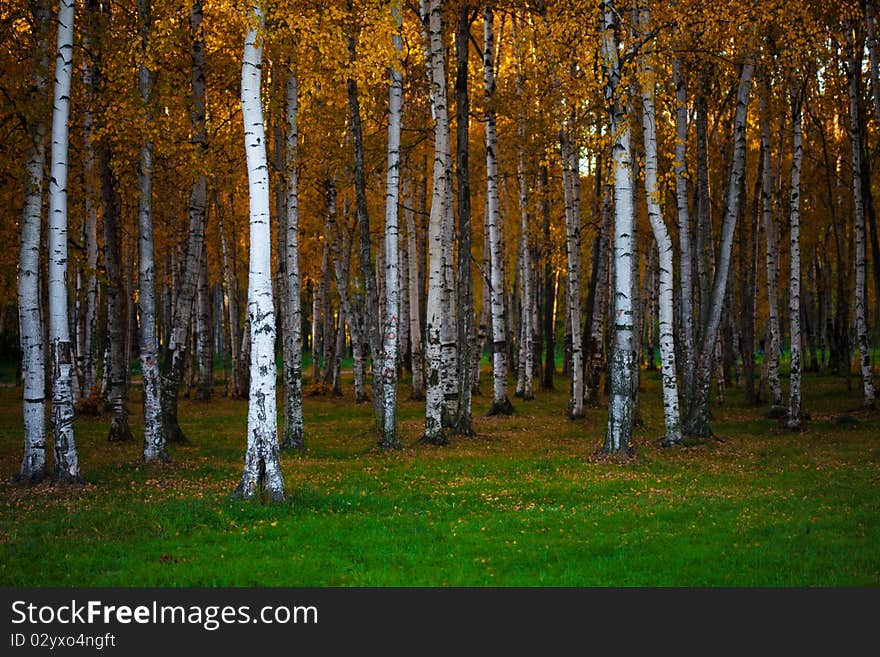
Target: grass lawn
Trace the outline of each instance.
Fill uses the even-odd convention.
[[[722,441],[666,451],[658,446],[663,416],[656,374],[643,371],[642,426],[636,433],[637,459],[615,464],[595,457],[604,433],[606,409],[592,409],[583,421],[565,419],[567,380],[557,379],[557,393],[540,393],[532,403],[515,400],[515,416],[485,418],[490,398],[475,397],[476,438],[457,438],[442,448],[419,444],[424,405],[404,400],[399,416],[404,449],[388,454],[375,447],[370,405],[353,406],[349,384],[346,398],[306,397],[307,451],[282,457],[289,502],[277,505],[230,501],[241,472],[246,430],[246,402],[217,398],[212,403],[181,402],[180,416],[191,444],[171,447],[172,464],[146,468],[139,461],[141,443],[107,444],[107,418],[80,418],[75,430],[86,486],[78,489],[22,488],[8,483],[21,457],[20,388],[0,388],[0,586],[130,586],[258,585],[265,586],[413,586],[432,585],[502,586],[689,585],[798,586],[880,585],[880,413],[848,412],[859,406],[858,378],[848,393],[842,380],[806,375],[804,407],[813,416],[804,433],[792,434],[754,408],[744,406],[739,390],[731,389],[726,407],[714,409],[714,428]],[[134,432],[140,436],[139,390],[133,389],[131,409]]]

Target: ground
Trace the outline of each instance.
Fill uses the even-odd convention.
[[[245,503],[229,499],[241,475],[246,433],[246,403],[216,396],[212,403],[181,401],[181,425],[192,443],[171,448],[171,464],[146,468],[139,462],[141,443],[106,443],[107,417],[77,419],[76,434],[86,486],[80,489],[13,486],[9,481],[21,457],[20,388],[0,387],[0,586],[420,586],[435,585],[498,586],[711,585],[764,586],[878,586],[880,575],[880,413],[857,413],[859,396],[839,379],[806,375],[804,408],[812,417],[803,433],[792,433],[731,390],[725,407],[713,407],[713,427],[721,440],[684,448],[661,449],[662,411],[657,374],[643,372],[642,426],[635,435],[636,459],[614,463],[595,457],[604,435],[606,409],[590,409],[584,420],[567,420],[566,380],[558,378],[556,393],[539,392],[533,402],[514,400],[515,416],[485,417],[492,395],[474,398],[476,438],[455,438],[445,448],[419,444],[424,403],[402,401],[400,433],[404,448],[393,452],[379,450],[371,425],[372,404],[354,406],[350,397],[305,397],[306,452],[281,456],[289,501],[281,504]],[[139,390],[132,390],[132,429],[141,438]]]

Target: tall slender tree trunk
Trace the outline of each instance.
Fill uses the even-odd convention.
[[[304,430],[302,388],[302,331],[301,284],[298,253],[299,248],[298,135],[298,84],[295,72],[289,71],[286,83],[286,118],[287,130],[285,144],[285,173],[284,177],[286,198],[285,209],[285,271],[286,281],[283,288],[286,295],[287,317],[287,327],[284,374],[284,384],[286,389],[284,431],[281,443],[282,449],[302,449],[304,445]]]
[[[474,17],[469,3],[463,3],[459,9],[456,36],[456,80],[455,84],[457,139],[456,152],[457,162],[456,173],[458,185],[457,196],[459,229],[457,297],[458,309],[458,357],[459,371],[457,379],[458,395],[456,413],[451,430],[457,434],[469,436],[473,435],[472,406],[473,378],[471,365],[477,348],[474,326],[473,289],[471,267],[471,204],[469,178],[469,108],[468,71],[470,27]]]
[[[160,404],[156,304],[152,214],[153,143],[147,136],[141,144],[139,175],[139,218],[138,301],[140,316],[140,356],[143,384],[144,441],[143,456],[145,462],[163,461],[168,459]],[[138,0],[139,27],[142,55],[146,58],[152,27],[151,0]],[[150,125],[152,115],[150,108],[152,88],[152,73],[146,59],[139,68],[139,87],[144,107],[144,120],[146,125]]]
[[[709,421],[709,390],[717,338],[726,293],[732,244],[738,216],[744,172],[747,110],[754,68],[754,54],[750,53],[744,58],[737,91],[734,124],[733,155],[726,209],[721,231],[721,240],[711,295],[701,333],[701,339],[692,391],[689,396],[692,401],[686,417],[684,430],[686,434],[702,437],[712,436]]]
[[[52,357],[52,425],[55,455],[55,469],[53,480],[57,485],[82,483],[73,426],[74,414],[71,375],[72,365],[72,348],[69,335],[67,280],[67,234],[68,226],[67,193],[68,155],[69,150],[68,129],[73,53],[74,0],[60,0],[57,23],[56,61],[53,100],[51,151],[51,172],[49,186],[48,245],[49,251],[49,334]]]
[[[614,284],[613,345],[609,367],[610,393],[607,429],[603,451],[607,453],[632,453],[634,353],[634,313],[632,289],[632,260],[637,257],[636,246],[632,238],[634,224],[630,130],[626,108],[621,99],[617,97],[621,75],[616,30],[619,20],[613,1],[607,0],[599,6],[603,8],[602,25],[602,46],[606,69],[606,97],[609,103],[610,134],[613,140],[612,153],[615,204],[614,239]]]
[[[664,445],[674,445],[682,442],[675,354],[674,327],[674,279],[673,244],[661,213],[658,179],[658,165],[656,123],[654,96],[654,71],[648,54],[640,57],[642,89],[642,110],[645,156],[645,189],[649,220],[657,247],[659,279],[659,329],[661,360],[662,392],[663,396],[665,427]],[[641,5],[639,13],[640,33],[646,33],[649,25],[649,12],[645,5]],[[653,315],[649,314],[648,321],[653,325]]]
[[[385,220],[385,281],[386,301],[383,343],[382,386],[383,423],[379,445],[388,448],[400,448],[401,444],[397,436],[396,425],[397,417],[397,371],[400,298],[399,253],[399,226],[398,222],[400,175],[400,142],[403,99],[402,58],[402,21],[400,0],[392,0],[391,13],[396,27],[392,37],[395,54],[390,73],[388,143]]]
[[[487,6],[484,11],[484,83],[487,107],[485,121],[488,213],[487,212],[490,250],[491,286],[490,290],[491,304],[493,355],[493,401],[488,415],[504,414],[509,416],[514,409],[507,395],[507,343],[505,331],[503,253],[497,166],[496,112],[494,102],[496,84],[494,70],[494,31],[492,10]]]
[[[791,349],[790,372],[789,407],[787,425],[789,429],[799,429],[801,425],[802,413],[801,384],[802,359],[801,354],[801,307],[800,218],[800,187],[801,165],[803,157],[802,116],[803,90],[792,96],[792,159],[790,201],[790,248],[791,260],[789,286],[789,298]]]
[[[859,360],[863,394],[863,407],[873,408],[875,400],[875,391],[871,366],[867,324],[866,251],[865,211],[863,202],[862,177],[863,156],[862,151],[861,126],[859,114],[862,39],[858,39],[853,43],[855,33],[859,33],[851,21],[847,21],[846,29],[848,61],[847,72],[848,79],[850,131],[852,150],[853,194],[855,221],[855,313],[856,335],[860,356]]]
[[[360,108],[357,83],[353,78],[349,78],[347,84],[350,121],[349,128],[351,132],[354,150],[355,207],[359,232],[359,258],[365,296],[364,316],[366,337],[371,359],[371,383],[376,426],[380,433],[383,426],[382,377],[380,368],[382,349],[382,338],[379,327],[379,304],[375,272],[373,264],[369,217],[366,193],[366,177]],[[351,60],[355,59],[355,42],[353,36],[348,36],[348,47]]]
[[[83,110],[83,172],[85,212],[83,222],[83,237],[86,254],[86,290],[85,307],[82,320],[82,340],[76,351],[79,359],[80,383],[82,396],[88,396],[95,386],[97,377],[97,351],[98,273],[97,205],[94,200],[96,196],[94,186],[95,170],[94,117],[91,105],[97,101],[97,86],[89,56],[85,56],[82,66],[86,105]],[[87,29],[83,34],[84,51],[91,52],[91,46]]]
[[[272,285],[271,241],[268,166],[261,100],[261,73],[262,45],[257,45],[257,29],[263,30],[263,17],[261,9],[255,6],[250,9],[258,26],[249,27],[245,42],[242,70],[241,101],[248,171],[250,211],[250,251],[248,297],[248,310],[252,339],[250,366],[250,389],[248,411],[248,433],[243,476],[233,495],[249,500],[264,493],[270,500],[279,501],[285,498],[284,483],[280,465],[276,408],[275,324]]]
[[[105,137],[99,145],[99,166],[101,178],[101,192],[103,208],[105,270],[107,277],[107,333],[109,362],[106,369],[108,373],[107,390],[107,407],[113,414],[108,434],[108,441],[127,441],[133,439],[128,420],[127,400],[128,396],[127,373],[128,364],[125,358],[126,295],[122,271],[122,257],[121,212],[117,178],[113,171],[111,148]]]
[[[541,386],[543,390],[550,391],[554,390],[555,358],[555,324],[554,315],[555,293],[554,274],[552,262],[550,232],[551,214],[549,192],[548,169],[546,165],[542,164],[540,170],[540,175],[542,219],[544,271],[543,306],[544,304],[543,331],[545,338],[545,346],[544,367]]]
[[[767,378],[772,408],[781,410],[783,402],[779,376],[780,342],[780,335],[778,309],[778,250],[775,224],[772,207],[771,152],[768,119],[766,112],[766,106],[769,99],[769,79],[765,77],[760,101],[761,131],[761,140],[760,144],[762,177],[761,194],[763,228],[765,232],[768,312],[768,343],[763,357],[767,363]]]
[[[105,367],[106,409],[113,414],[108,433],[108,441],[126,441],[134,439],[128,421],[128,364],[126,357],[127,294],[122,263],[123,239],[121,227],[121,200],[119,195],[118,182],[113,165],[114,158],[109,134],[102,134],[97,143],[97,163],[100,181],[100,193],[103,212],[104,242],[104,257],[107,298],[107,345]],[[104,13],[110,10],[94,0],[87,2],[89,22],[86,31],[92,37],[89,41],[92,50],[93,64],[91,71],[94,97],[99,102],[107,102],[102,59],[104,47],[102,41],[108,18]],[[105,128],[109,118],[102,112],[98,120],[98,128]]]
[[[443,433],[444,388],[442,379],[441,328],[447,308],[443,304],[445,283],[442,236],[448,198],[447,192],[449,168],[447,161],[450,151],[445,65],[443,53],[442,16],[442,0],[429,0],[427,4],[428,22],[428,50],[430,67],[432,108],[434,116],[434,149],[433,188],[428,231],[429,257],[429,277],[426,319],[426,359],[427,363],[426,396],[425,441],[434,444],[445,444],[448,440]]]
[[[198,167],[189,199],[189,225],[185,262],[174,307],[173,326],[163,357],[161,372],[161,393],[167,442],[185,442],[186,438],[178,423],[178,393],[183,377],[187,351],[187,334],[191,324],[192,312],[205,238],[205,213],[207,190],[206,175],[200,168],[207,151],[206,107],[205,92],[205,53],[202,23],[203,15],[202,0],[193,0],[189,19],[191,35],[192,127],[192,142],[194,146]]]
[[[675,177],[675,193],[678,218],[679,256],[680,319],[678,344],[682,357],[681,367],[683,390],[687,391],[691,390],[693,373],[695,365],[693,283],[693,269],[691,235],[691,223],[688,203],[687,162],[688,117],[687,96],[687,87],[683,72],[683,65],[680,58],[676,58],[673,63],[673,82],[676,90],[675,119],[675,149],[673,170]]]
[[[567,296],[566,300],[568,323],[567,332],[570,336],[571,354],[570,368],[571,384],[571,394],[569,404],[569,413],[571,420],[583,417],[583,376],[581,326],[580,253],[580,206],[575,178],[579,176],[576,151],[577,146],[564,128],[560,135],[560,145],[565,203],[567,272]]]
[[[19,259],[18,300],[20,346],[22,354],[23,414],[24,449],[21,464],[15,480],[28,483],[39,483],[47,475],[45,425],[45,369],[43,329],[43,312],[40,296],[40,250],[44,171],[46,151],[47,117],[46,112],[39,112],[28,126],[30,140],[26,169],[25,190],[21,224],[22,235]],[[49,34],[51,21],[51,10],[47,0],[33,0],[30,5],[35,36],[33,56],[36,64],[31,80],[35,101],[44,107],[48,99]]]

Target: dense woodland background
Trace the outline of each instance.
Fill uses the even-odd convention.
[[[732,386],[798,431],[813,404],[809,373],[832,374],[871,409],[880,324],[880,247],[873,194],[880,132],[880,63],[874,2],[492,2],[264,1],[258,8],[233,0],[88,0],[76,3],[71,45],[61,49],[71,79],[66,152],[66,213],[54,202],[58,112],[57,11],[73,11],[72,1],[10,0],[0,8],[0,180],[0,330],[4,381],[24,382],[26,450],[19,477],[39,480],[48,470],[35,455],[54,443],[56,481],[81,481],[71,418],[108,411],[109,439],[131,439],[129,391],[144,385],[145,459],[165,460],[167,443],[186,440],[177,418],[177,396],[206,401],[221,395],[250,399],[248,450],[240,494],[284,496],[283,482],[271,482],[280,446],[297,449],[310,443],[302,397],[336,395],[351,375],[355,401],[373,403],[379,444],[397,447],[395,395],[425,399],[425,440],[436,444],[472,431],[471,394],[492,394],[491,414],[513,414],[555,385],[569,386],[564,416],[608,415],[604,451],[632,453],[632,427],[640,422],[640,375],[661,367],[665,444],[711,436],[709,407],[723,403]],[[279,431],[262,401],[277,393],[262,356],[278,364]],[[260,170],[269,175],[264,204],[255,194]],[[255,294],[271,289],[271,304],[259,306]],[[268,353],[254,336],[269,336]]]

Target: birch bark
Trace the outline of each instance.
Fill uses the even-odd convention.
[[[599,3],[602,10],[602,53],[606,76],[605,96],[609,112],[610,134],[613,140],[612,151],[614,190],[614,283],[613,340],[611,360],[609,364],[610,392],[607,430],[603,451],[607,453],[632,453],[634,350],[634,314],[632,292],[632,261],[636,256],[632,238],[634,221],[629,123],[626,108],[617,96],[621,73],[616,31],[619,18],[612,0]]]
[[[495,102],[494,98],[496,87],[494,68],[494,25],[492,9],[487,6],[484,11],[484,85],[487,107],[485,120],[486,148],[488,223],[491,271],[490,301],[491,305],[493,354],[493,401],[488,415],[512,414],[514,409],[507,395],[507,342],[505,332],[504,299],[504,281],[501,220],[500,215],[497,164],[497,142]]]
[[[40,301],[40,250],[44,171],[46,151],[47,117],[44,111],[34,116],[28,126],[30,142],[26,167],[25,195],[22,212],[18,280],[18,302],[20,345],[22,356],[24,452],[16,481],[38,484],[47,475],[45,425],[45,368],[43,330],[43,313]],[[31,81],[35,99],[40,107],[48,101],[49,37],[51,11],[47,0],[35,0],[30,5],[35,35],[33,56],[36,63]]]
[[[160,402],[159,385],[158,346],[156,334],[156,306],[152,203],[153,143],[147,134],[141,144],[139,174],[139,239],[138,278],[139,290],[138,301],[140,316],[140,356],[143,384],[142,404],[144,416],[144,437],[143,458],[146,463],[168,460]],[[138,0],[139,28],[141,39],[141,53],[144,59],[139,68],[139,88],[144,106],[144,121],[146,126],[151,126],[151,114],[152,72],[147,64],[147,53],[152,25],[151,0]]]
[[[389,111],[385,225],[385,252],[386,266],[385,273],[386,311],[383,342],[382,384],[383,388],[383,418],[382,435],[378,444],[387,448],[400,448],[401,444],[396,434],[396,394],[400,295],[398,247],[399,238],[398,217],[400,177],[400,143],[403,96],[402,61],[402,21],[400,0],[392,0],[391,11],[395,29],[392,38],[395,55],[391,68],[391,83],[389,93]]]
[[[649,220],[657,247],[659,279],[658,291],[659,311],[659,337],[661,357],[661,371],[665,426],[665,435],[662,442],[667,446],[682,443],[675,355],[674,324],[674,283],[673,244],[661,213],[657,147],[656,118],[654,96],[654,70],[648,54],[640,56],[642,89],[642,110],[645,156],[645,189]],[[650,18],[648,9],[642,4],[639,13],[639,22],[642,34],[647,32]],[[653,315],[649,313],[647,321],[653,324]]]
[[[70,107],[73,49],[74,0],[60,0],[57,19],[56,59],[53,93],[51,152],[51,174],[49,184],[48,246],[49,250],[49,333],[52,357],[52,427],[54,440],[55,468],[53,480],[57,484],[73,484],[82,483],[73,426],[74,414],[71,372],[73,365],[68,320],[67,269],[67,247],[68,240],[67,183],[69,143],[68,124]]]
[[[433,188],[428,230],[429,258],[429,278],[426,317],[426,360],[427,364],[426,393],[425,442],[439,445],[448,442],[443,432],[442,418],[444,403],[444,390],[441,378],[441,326],[446,309],[442,303],[444,294],[444,270],[442,236],[442,226],[446,212],[448,177],[449,168],[447,161],[450,152],[446,92],[447,85],[443,55],[442,26],[442,0],[426,0],[428,19],[428,63],[434,122],[434,149]]]
[[[286,221],[284,227],[286,235],[285,244],[285,267],[286,283],[283,287],[287,297],[287,317],[286,354],[284,372],[284,384],[286,388],[284,432],[281,445],[282,449],[302,449],[304,445],[304,428],[302,390],[302,332],[301,285],[298,254],[299,246],[298,135],[298,82],[295,72],[290,71],[286,83],[286,114],[287,132],[285,140],[286,157],[285,162]]]
[[[452,427],[453,433],[469,436],[474,434],[472,416],[473,368],[472,364],[477,347],[474,326],[473,290],[471,262],[471,204],[469,175],[469,145],[470,109],[468,83],[468,67],[470,42],[470,27],[474,16],[470,3],[463,3],[459,9],[456,33],[456,79],[455,83],[457,140],[456,147],[458,193],[457,198],[459,227],[457,296],[458,302],[458,370],[457,384],[458,396],[456,412]]]
[[[791,344],[789,408],[787,425],[789,429],[799,429],[801,425],[802,408],[801,389],[802,355],[801,342],[801,307],[800,218],[800,181],[803,152],[802,123],[802,110],[803,96],[799,92],[792,100],[792,160],[790,198],[790,252],[791,258],[789,288],[790,334]]]
[[[853,194],[855,221],[855,313],[856,335],[860,355],[859,362],[863,393],[863,407],[870,408],[874,406],[875,392],[871,367],[867,325],[866,254],[866,233],[862,183],[862,150],[861,123],[859,119],[859,109],[861,66],[862,59],[859,47],[853,44],[853,36],[854,28],[848,22],[846,31],[848,58],[847,66],[850,130],[852,148]]]
[[[767,377],[772,407],[781,410],[783,402],[779,376],[780,338],[778,307],[778,249],[772,205],[771,154],[769,128],[766,107],[769,95],[769,80],[765,77],[760,98],[760,115],[766,119],[761,121],[761,136],[760,149],[762,161],[762,183],[761,187],[762,219],[765,236],[769,343],[766,348],[764,357],[767,364]]]
[[[275,324],[272,285],[271,241],[268,164],[261,98],[262,34],[264,20],[260,6],[251,6],[242,66],[241,101],[248,171],[250,211],[250,255],[248,285],[248,315],[250,320],[251,342],[247,448],[242,479],[234,493],[237,498],[250,499],[263,493],[274,502],[285,499],[284,484],[280,466],[276,408]]]

